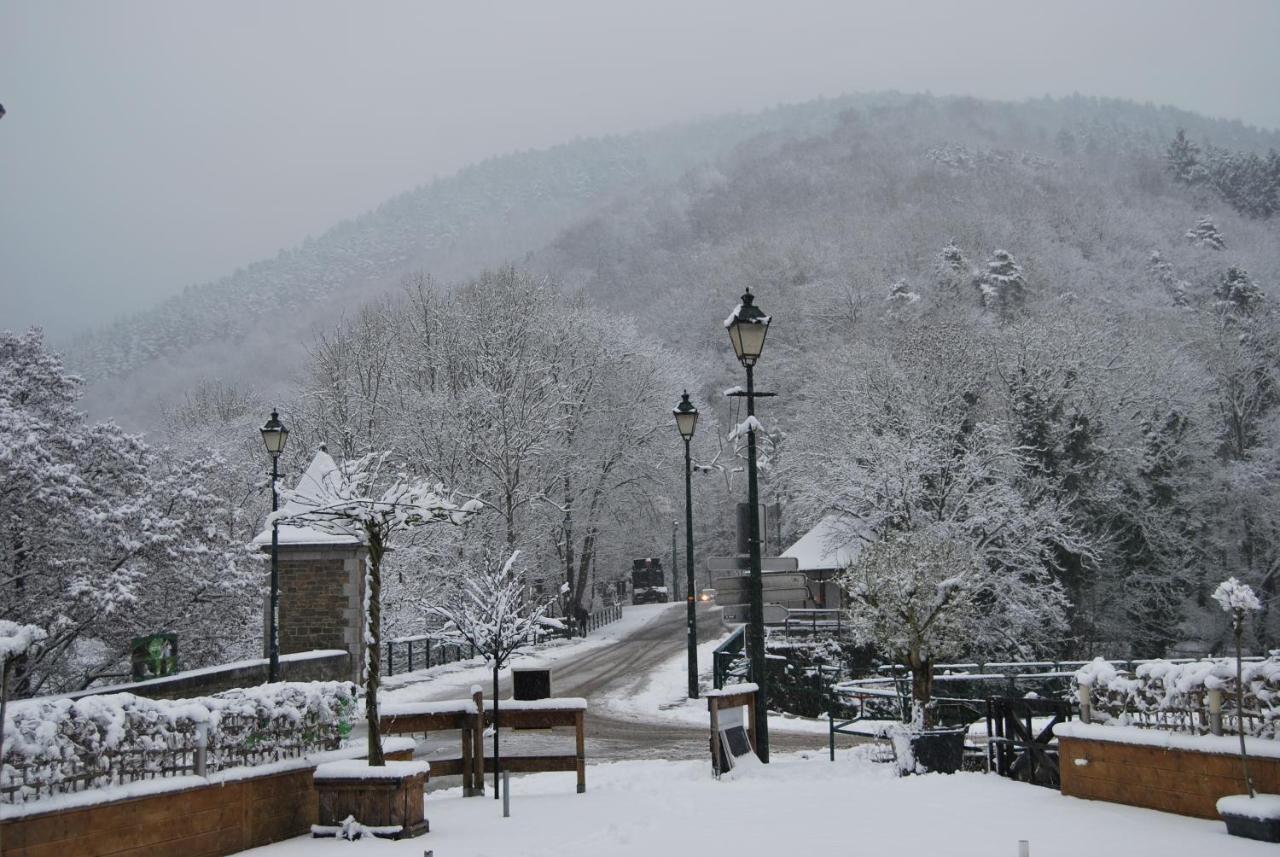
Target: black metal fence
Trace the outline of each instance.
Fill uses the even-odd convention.
[[[622,618],[623,607],[620,603],[600,608],[590,613],[587,617],[583,631],[583,637],[597,629]]]
[[[744,625],[735,630],[732,634],[713,651],[713,684],[716,689],[723,689],[735,661],[741,657],[744,651],[746,626]]]
[[[383,667],[384,675],[390,675],[433,667],[475,657],[476,653],[474,647],[440,640],[426,635],[418,635],[399,638],[387,641]]]

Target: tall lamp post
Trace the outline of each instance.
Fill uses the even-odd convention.
[[[279,681],[278,610],[279,600],[278,553],[279,524],[274,518],[272,524],[272,537],[268,645],[269,669],[269,682]],[[273,514],[278,510],[278,460],[286,444],[288,433],[287,428],[280,422],[278,412],[273,408],[270,418],[260,430],[265,445],[272,461],[271,482]]]
[[[698,412],[689,400],[689,394],[685,391],[680,402],[673,410],[677,430],[684,441],[685,483],[687,600],[688,650],[688,698],[698,699],[697,637],[695,593],[695,573],[693,539],[693,521],[691,501],[691,466],[690,443],[696,427]]]
[[[756,422],[754,418],[754,398],[775,394],[754,392],[753,367],[761,355],[771,318],[754,305],[754,297],[747,288],[739,303],[724,323],[729,333],[736,357],[746,370],[747,390],[728,394],[745,398],[747,402],[749,541],[750,577],[750,610],[747,642],[752,675],[758,689],[755,699],[756,751],[760,760],[766,764],[769,760],[768,723],[768,686],[764,642],[761,555],[761,537],[759,525],[759,504],[757,472]]]

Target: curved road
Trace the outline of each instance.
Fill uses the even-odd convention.
[[[558,659],[553,666],[553,690],[556,696],[583,697],[590,703],[586,720],[587,756],[590,761],[634,759],[695,759],[708,757],[708,728],[656,720],[648,722],[616,715],[601,703],[607,698],[617,698],[644,687],[648,674],[686,649],[686,622],[684,604],[674,604],[663,610],[651,621],[615,643]],[[563,750],[565,736],[503,730],[502,745],[517,753],[550,750],[553,745]],[[826,747],[827,735],[772,731],[770,735],[770,748],[783,751],[821,749]],[[719,609],[700,609],[699,614],[699,639],[706,640],[724,633]],[[414,698],[441,700],[465,696],[465,689],[442,675],[440,684],[421,695],[414,693]],[[419,746],[428,759],[437,751],[456,755],[455,740],[440,735]],[[499,681],[503,697],[510,696],[510,674]]]

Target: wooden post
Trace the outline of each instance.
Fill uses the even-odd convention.
[[[585,712],[579,711],[575,715],[576,745],[576,756],[577,794],[585,793],[585,739],[584,728]]]
[[[461,738],[463,797],[474,796],[473,775],[474,764],[473,757],[473,737],[474,727],[470,716],[463,716],[462,721]]]
[[[723,770],[721,754],[722,750],[719,735],[719,697],[708,697],[710,716],[713,763],[714,774],[718,777]],[[754,730],[750,730],[751,740],[754,741]]]
[[[1211,689],[1206,692],[1208,708],[1210,734],[1217,736],[1223,735],[1222,694],[1221,689]]]
[[[752,703],[747,705],[748,713],[748,725],[747,732],[753,753],[757,752],[756,706],[754,703],[754,694]]]
[[[1077,689],[1080,718],[1083,723],[1087,724],[1092,723],[1091,686],[1082,684]]]
[[[473,694],[473,701],[476,707],[476,713],[474,717],[472,729],[473,759],[474,766],[473,775],[473,785],[474,795],[484,795],[484,745],[483,741],[484,719],[483,694],[478,687]]]

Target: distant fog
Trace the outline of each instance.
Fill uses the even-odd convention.
[[[55,341],[274,253],[409,188],[489,155],[699,116],[853,91],[887,89],[1012,99],[1077,92],[1159,102],[1268,127],[1280,127],[1279,3],[1268,0],[1225,2],[934,2],[897,5],[729,0],[693,4],[655,0],[626,8],[584,0],[496,4],[223,2],[198,6],[160,2],[10,3],[0,36],[0,194],[0,328],[47,327]]]

